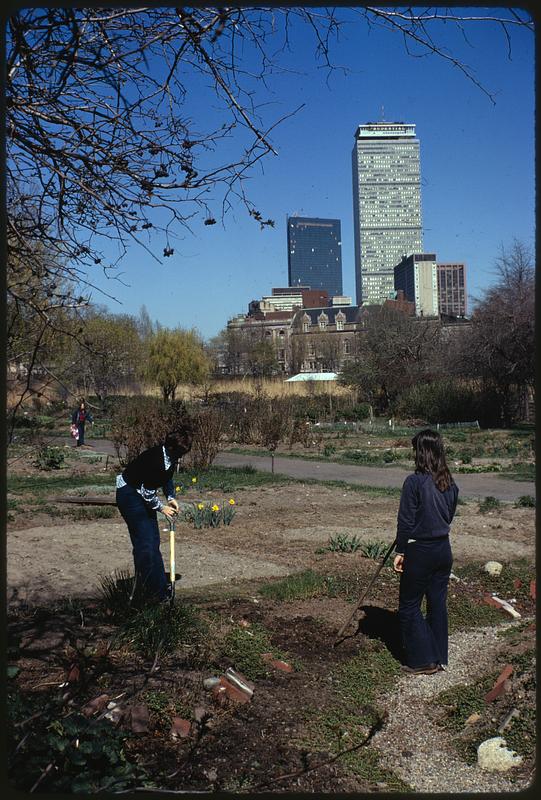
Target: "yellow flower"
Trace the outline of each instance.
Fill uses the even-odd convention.
[[[204,504],[203,503],[199,503],[197,507],[199,510],[203,510],[204,506]]]
[[[212,511],[216,512],[219,511],[219,506],[215,504],[212,507]]]
[[[177,492],[181,491],[182,487],[180,486],[176,486],[175,489],[176,493]]]
[[[231,506],[235,505],[235,500],[231,498],[229,501],[229,503]]]
[[[197,477],[192,477],[192,482],[194,485],[197,481]]]

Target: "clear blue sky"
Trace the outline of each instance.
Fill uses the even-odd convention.
[[[271,138],[279,156],[270,156],[252,174],[249,191],[263,217],[275,219],[275,228],[260,229],[240,205],[227,214],[223,225],[204,226],[201,221],[174,243],[175,254],[159,265],[134,245],[122,265],[124,287],[98,278],[97,283],[123,302],[105,302],[112,312],[137,314],[144,303],[152,319],[166,326],[196,327],[206,339],[218,333],[233,315],[246,311],[249,301],[269,293],[273,286],[287,286],[286,216],[293,214],[341,219],[344,293],[355,297],[351,155],[357,125],[383,117],[415,124],[421,145],[422,204],[425,252],[435,252],[439,261],[465,261],[470,299],[494,281],[494,263],[502,247],[511,247],[514,238],[534,247],[534,35],[527,31],[515,30],[509,59],[506,37],[499,26],[480,23],[467,25],[467,40],[449,24],[437,31],[449,50],[473,69],[478,80],[495,96],[496,105],[455,67],[434,56],[418,58],[406,55],[400,35],[358,22],[348,26],[333,49],[333,62],[348,67],[347,75],[338,70],[330,76],[314,60],[314,41],[305,27],[293,31],[292,52],[279,59],[296,72],[270,77],[269,111],[278,118],[304,103],[304,109],[275,129]],[[352,19],[353,11],[342,9],[343,16]],[[479,15],[489,15],[490,9],[478,8]],[[96,292],[94,302],[104,302]]]

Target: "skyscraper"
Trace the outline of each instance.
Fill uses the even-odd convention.
[[[292,216],[287,218],[288,257],[288,270],[289,286],[308,286],[314,290],[327,290],[329,297],[342,294],[342,273],[340,220]]]
[[[464,317],[467,312],[467,303],[465,265],[464,263],[437,263],[439,305],[439,312],[445,314]]]
[[[414,253],[402,258],[399,264],[394,267],[394,284],[396,291],[401,290],[407,300],[414,302],[415,306],[415,315],[420,316],[438,316],[438,292],[436,254],[430,254]]]
[[[358,126],[355,136],[355,143],[352,155],[355,253],[356,297],[357,303],[381,303],[394,293],[394,268],[404,256],[423,252],[420,186],[420,166],[419,143],[413,124],[382,122],[370,123]]]

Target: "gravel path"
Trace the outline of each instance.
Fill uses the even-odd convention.
[[[470,766],[453,754],[453,748],[450,743],[451,735],[428,719],[424,712],[425,705],[441,692],[459,684],[469,684],[492,667],[495,649],[502,643],[497,634],[505,625],[459,632],[449,636],[449,665],[446,671],[428,676],[404,676],[400,678],[398,688],[387,700],[388,723],[373,739],[373,745],[381,754],[387,765],[416,791],[447,794],[466,792],[486,793],[519,792],[529,784],[520,781],[512,782],[513,769],[506,774],[483,771],[475,764]],[[506,628],[517,623],[505,623]]]

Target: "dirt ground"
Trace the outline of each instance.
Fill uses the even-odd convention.
[[[177,591],[223,627],[257,630],[262,625],[279,651],[297,665],[292,673],[274,670],[258,679],[251,703],[221,707],[203,687],[203,679],[239,665],[223,655],[206,656],[207,642],[160,659],[157,669],[131,651],[108,649],[114,628],[96,601],[102,577],[133,568],[128,530],[115,508],[110,519],[76,521],[60,514],[69,507],[57,505],[58,513],[14,514],[7,533],[7,584],[12,664],[18,671],[14,684],[25,697],[48,699],[69,683],[66,701],[78,708],[99,697],[122,698],[121,728],[131,731],[126,753],[154,775],[158,786],[170,791],[357,793],[403,792],[402,780],[415,791],[484,792],[518,791],[529,784],[535,761],[530,755],[515,778],[482,772],[452,755],[454,746],[436,725],[431,731],[428,751],[419,743],[395,753],[394,743],[413,733],[406,727],[421,730],[435,696],[444,688],[459,686],[495,669],[499,672],[512,657],[508,642],[480,628],[465,639],[460,630],[450,636],[451,664],[442,675],[421,677],[426,694],[417,697],[407,675],[385,699],[342,699],[333,682],[342,669],[364,653],[378,663],[387,653],[398,660],[396,607],[398,580],[390,570],[382,572],[365,605],[357,633],[333,648],[338,625],[349,617],[353,606],[341,595],[283,602],[239,589],[252,579],[278,577],[310,567],[328,575],[357,575],[350,600],[358,598],[374,571],[376,563],[357,552],[348,554],[325,551],[331,536],[346,534],[368,542],[392,542],[395,532],[398,497],[310,484],[297,483],[234,491],[237,512],[230,527],[196,530],[178,522],[176,536]],[[498,510],[481,515],[477,501],[460,504],[451,534],[456,566],[487,560],[533,559],[535,551],[535,510],[504,503]],[[318,727],[333,726],[338,709],[350,743],[367,741],[363,758],[354,769],[331,753],[328,739],[317,745]],[[480,723],[490,730],[516,705],[522,709],[535,708],[534,689],[526,687],[517,666],[517,678],[507,693],[485,709]],[[12,757],[12,770],[23,787],[29,767],[21,728]],[[535,612],[528,581],[517,593],[517,605],[527,625]],[[464,581],[452,585],[451,598],[461,593],[482,603],[482,590]],[[171,722],[180,713],[190,724],[190,734],[179,740],[171,735]],[[190,491],[187,498],[227,502],[232,494]],[[135,732],[132,716],[144,708],[150,715],[146,730]],[[156,708],[156,697],[176,698],[181,707]],[[163,520],[162,551],[168,569],[169,532]],[[31,730],[35,738],[48,735],[47,718]],[[535,625],[527,633],[527,649],[534,647]],[[73,597],[78,603],[55,606],[62,597]],[[89,463],[77,467],[84,472],[101,469]],[[19,474],[32,478],[31,468],[19,466]]]
[[[176,570],[181,574],[179,589],[261,577],[280,576],[306,568],[340,568],[345,554],[315,551],[326,546],[330,537],[340,534],[354,535],[364,542],[383,541],[390,544],[394,538],[398,501],[396,497],[374,496],[340,488],[297,484],[240,490],[235,493],[237,513],[231,526],[196,531],[185,523],[176,524]],[[9,602],[46,602],[62,596],[90,596],[99,589],[101,576],[132,568],[131,547],[126,527],[117,511],[112,519],[74,522],[44,514],[27,518],[20,516],[7,528],[7,582]],[[456,565],[485,560],[506,560],[523,557],[533,557],[535,549],[535,510],[505,504],[495,511],[480,514],[478,503],[471,501],[459,506],[452,530],[452,544]],[[163,518],[162,551],[167,570],[169,555],[168,526]],[[199,497],[204,500],[227,501],[230,497],[214,492]],[[359,553],[347,554],[348,568],[363,559]]]

